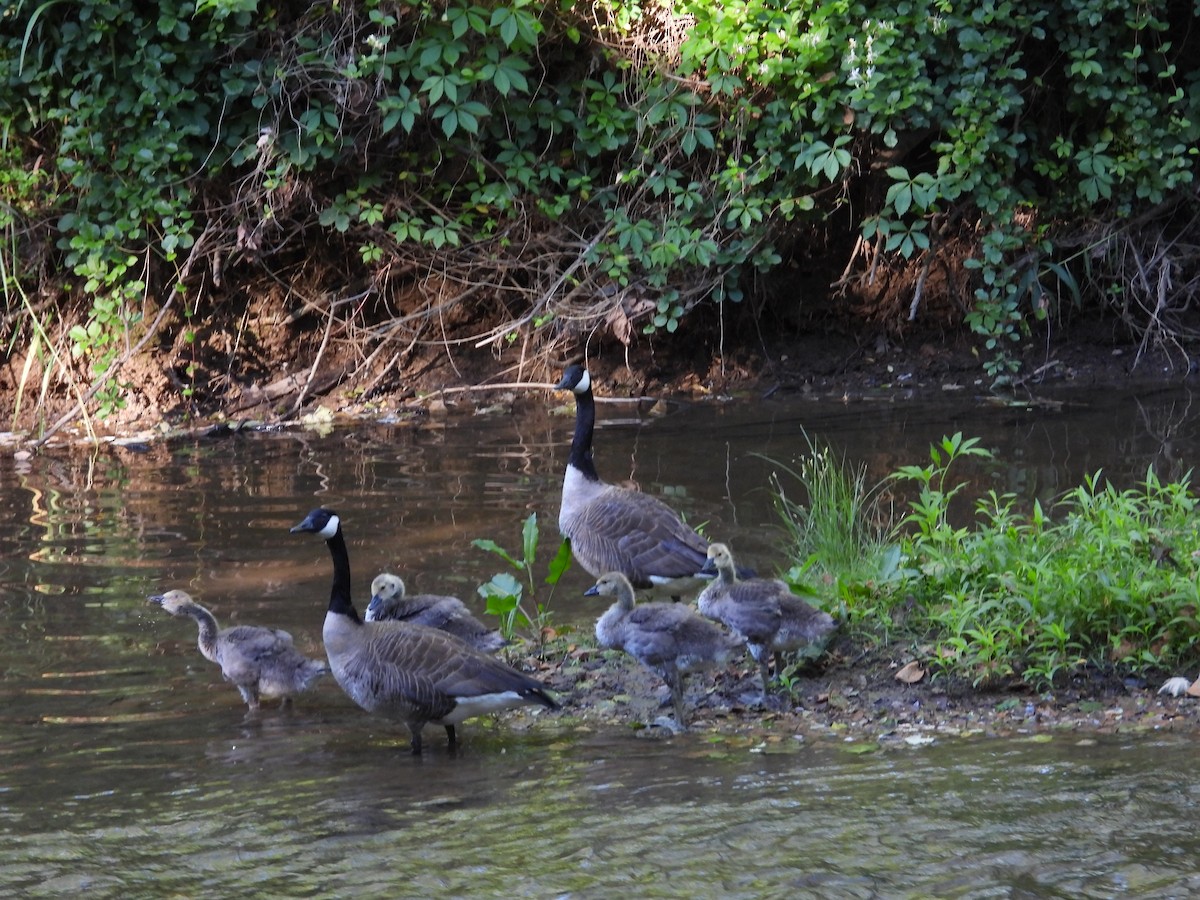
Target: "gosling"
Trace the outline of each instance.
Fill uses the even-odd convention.
[[[726,544],[712,543],[707,552],[709,563],[702,572],[718,575],[699,595],[697,605],[702,614],[727,626],[745,641],[760,670],[762,705],[767,706],[770,656],[775,656],[776,673],[780,671],[782,653],[807,648],[822,649],[837,625],[831,615],[815,608],[793,593],[782,580],[757,578],[739,579],[731,551]]]
[[[307,690],[330,669],[325,663],[307,658],[295,649],[292,636],[284,630],[243,624],[220,631],[214,615],[180,589],[147,598],[173,616],[194,618],[198,626],[198,647],[204,658],[220,666],[225,679],[235,685],[251,711],[259,711],[262,699],[282,698],[281,706],[289,705],[294,695]]]
[[[684,699],[684,675],[725,664],[741,652],[743,643],[685,605],[668,602],[654,602],[635,605],[634,589],[628,578],[619,572],[611,572],[602,576],[595,585],[585,592],[586,596],[615,596],[616,602],[597,620],[595,632],[600,647],[623,650],[660,676],[670,688],[678,730],[686,730],[687,720]]]
[[[428,594],[407,595],[404,581],[400,576],[383,572],[375,578],[371,585],[372,596],[365,615],[365,621],[402,621],[434,628],[453,634],[477,649],[487,653],[495,653],[506,644],[499,631],[490,629],[471,614],[463,602],[456,597]]]

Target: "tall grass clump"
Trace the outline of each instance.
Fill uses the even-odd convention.
[[[896,563],[896,552],[888,537],[892,527],[892,510],[883,484],[870,484],[865,465],[853,466],[835,455],[827,445],[819,445],[806,436],[808,451],[794,467],[772,461],[779,469],[772,476],[775,504],[787,538],[787,551],[794,563],[785,577],[794,586],[811,588],[814,581],[834,585],[845,613],[851,613],[851,619],[862,617],[864,603],[847,602],[846,592],[862,594],[861,587],[886,574]],[[797,499],[792,483],[805,500]]]

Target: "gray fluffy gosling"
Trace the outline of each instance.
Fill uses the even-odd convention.
[[[408,595],[402,577],[389,573],[382,573],[373,580],[371,587],[372,596],[365,615],[366,621],[403,621],[435,628],[455,635],[483,652],[495,653],[506,644],[499,631],[491,629],[474,617],[462,601],[455,597],[430,594]]]
[[[634,587],[622,573],[614,572],[602,576],[596,584],[584,593],[589,596],[612,596],[617,600],[596,622],[597,641],[604,648],[623,650],[663,678],[671,692],[678,727],[683,730],[687,725],[684,701],[684,675],[725,664],[742,651],[742,642],[699,615],[688,605],[665,602],[635,604]]]
[[[221,630],[211,612],[196,602],[183,590],[173,590],[148,598],[173,616],[194,618],[199,628],[198,646],[203,656],[221,667],[224,678],[236,686],[250,710],[259,710],[261,700],[281,697],[284,705],[288,704],[293,696],[310,688],[317,679],[329,671],[325,663],[307,658],[296,650],[291,635],[284,630],[257,626],[241,625]]]
[[[581,566],[595,578],[612,571],[620,572],[639,590],[651,589],[661,595],[691,594],[705,582],[694,577],[704,565],[708,542],[687,525],[676,512],[659,499],[636,490],[602,482],[593,462],[593,436],[595,421],[595,404],[589,371],[577,364],[569,366],[556,388],[573,391],[576,403],[576,422],[563,482],[559,518],[560,532],[570,540],[572,553]]]
[[[444,631],[400,621],[362,622],[352,602],[349,558],[339,517],[330,510],[317,508],[290,531],[294,533],[312,533],[325,540],[333,562],[333,582],[323,628],[323,639],[332,674],[345,693],[365,711],[405,722],[411,735],[414,756],[422,752],[422,729],[426,723],[445,726],[450,747],[456,746],[455,726],[467,718],[530,704],[557,710],[558,705],[540,683]]]
[[[794,594],[784,582],[776,579],[754,578],[739,580],[731,551],[726,544],[713,543],[706,553],[717,576],[699,595],[697,603],[701,614],[724,624],[745,640],[752,656],[759,664],[762,688],[762,702],[766,706],[769,677],[769,659],[774,653],[777,673],[780,669],[780,654],[809,647],[821,649],[836,627],[834,619],[826,612],[816,609]]]

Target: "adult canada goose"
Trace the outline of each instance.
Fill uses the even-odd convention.
[[[506,643],[498,631],[490,629],[472,615],[463,602],[456,597],[428,594],[407,595],[404,581],[400,576],[389,573],[382,573],[373,580],[371,587],[372,596],[365,617],[367,621],[402,621],[434,628],[456,635],[477,649],[487,653],[495,653]]]
[[[653,589],[655,593],[677,596],[695,591],[704,581],[695,577],[705,564],[708,542],[693,530],[666,503],[639,491],[602,482],[594,465],[592,444],[595,421],[595,404],[589,372],[577,363],[568,367],[556,388],[573,391],[576,403],[576,421],[562,489],[559,523],[560,532],[569,539],[573,556],[593,578],[614,571],[622,573],[636,589]]]
[[[330,599],[323,627],[323,639],[332,673],[346,694],[364,710],[406,722],[412,738],[412,753],[419,755],[422,749],[421,731],[428,721],[445,727],[451,748],[456,744],[455,725],[468,718],[532,703],[556,710],[559,706],[540,683],[444,631],[399,621],[362,622],[352,602],[349,558],[339,517],[329,509],[317,508],[290,531],[294,533],[314,533],[326,541],[334,565]]]
[[[194,618],[199,630],[198,645],[203,657],[221,666],[223,677],[234,684],[251,711],[260,709],[260,700],[282,697],[285,705],[290,702],[293,695],[309,689],[320,676],[330,671],[325,663],[307,658],[296,650],[291,635],[283,630],[258,626],[242,625],[220,630],[213,614],[180,589],[147,598],[173,616]]]
[[[835,627],[835,620],[827,613],[815,608],[793,593],[782,580],[757,578],[739,580],[730,547],[721,543],[714,543],[708,548],[707,556],[717,576],[698,596],[698,607],[701,613],[724,624],[744,639],[754,659],[759,663],[762,686],[762,702],[766,706],[770,655],[775,654],[776,672],[780,671],[780,653],[812,646],[820,649]]]
[[[602,647],[623,650],[660,675],[670,688],[678,727],[686,728],[683,675],[724,664],[742,651],[742,642],[699,615],[688,605],[665,602],[635,604],[634,589],[628,578],[618,571],[602,575],[595,585],[584,593],[588,596],[613,596],[617,600],[596,622],[597,641]]]

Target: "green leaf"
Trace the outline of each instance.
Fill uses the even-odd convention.
[[[515,568],[520,569],[524,569],[524,563],[515,559],[502,547],[490,539],[476,539],[472,541],[473,546],[499,556]]]
[[[522,530],[524,557],[524,561],[527,566],[534,566],[539,536],[536,511],[528,516],[524,522]]]
[[[479,587],[478,591],[483,598],[500,597],[510,597],[519,599],[523,591],[523,586],[514,576],[507,572],[498,573],[487,583]]]
[[[562,576],[570,567],[572,560],[570,541],[564,537],[561,541],[557,552],[549,567],[549,572],[545,580],[546,584],[553,585],[558,583]]]

